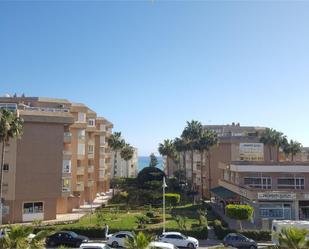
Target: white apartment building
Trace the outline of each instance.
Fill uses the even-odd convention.
[[[111,163],[112,165],[112,176],[113,178],[118,177],[135,177],[137,176],[138,166],[138,149],[134,147],[134,151],[133,156],[131,160],[126,161],[120,156],[120,152],[118,152],[112,151]]]

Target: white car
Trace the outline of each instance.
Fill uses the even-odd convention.
[[[176,246],[170,243],[168,243],[153,241],[155,242],[151,242],[148,246],[147,249],[179,249]]]
[[[192,237],[189,237],[182,234],[178,232],[165,232],[167,233],[163,233],[159,238],[159,241],[162,242],[170,243],[178,247],[186,247],[192,249],[198,248],[199,244],[198,240]]]
[[[107,244],[103,243],[82,243],[79,248],[82,249],[110,249],[110,248]]]
[[[123,247],[124,247],[126,237],[127,238],[133,238],[133,234],[130,232],[126,231],[122,231],[108,236],[107,244],[114,248]]]

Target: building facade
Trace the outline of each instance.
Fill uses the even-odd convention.
[[[118,152],[112,151],[111,161],[112,169],[112,176],[113,178],[122,177],[135,177],[137,176],[138,168],[138,149],[134,147],[134,151],[132,159],[126,161],[122,158],[121,157],[120,152]]]
[[[262,221],[266,222],[266,229],[269,225],[271,220],[275,219],[296,220],[309,220],[309,163],[301,162],[284,162],[276,163],[235,161],[227,164],[223,163],[220,166],[222,174],[218,184],[236,195],[230,199],[222,198],[220,192],[216,192],[216,201],[224,208],[227,203],[237,203],[248,204],[254,208],[254,223],[258,227],[263,226]]]
[[[31,221],[35,219],[46,220],[55,219],[57,213],[67,213],[87,202],[92,202],[97,193],[109,191],[110,167],[110,160],[111,154],[105,139],[111,134],[113,125],[105,119],[97,117],[97,114],[85,105],[72,103],[64,99],[55,99],[35,97],[2,97],[0,101],[0,107],[12,109],[18,113],[24,120],[23,136],[19,141],[12,140],[5,148],[5,159],[3,189],[5,207],[3,221],[11,223]]]
[[[219,186],[219,180],[221,176],[221,171],[219,167],[219,163],[228,163],[237,160],[247,160],[247,158],[241,158],[240,154],[238,153],[240,144],[244,144],[259,143],[259,135],[266,129],[262,127],[241,126],[234,123],[230,125],[208,125],[204,126],[204,129],[209,129],[215,131],[218,136],[218,144],[214,146],[208,151],[201,152],[197,151],[193,151],[193,158],[191,151],[179,152],[179,163],[178,167],[171,159],[169,163],[170,167],[170,175],[173,175],[174,170],[181,170],[185,171],[186,178],[188,182],[193,182],[193,186],[197,190],[199,194],[207,197],[211,197],[211,189],[215,187]],[[270,161],[269,149],[268,146],[262,146],[263,153],[263,158],[259,158],[259,160],[263,160]],[[271,149],[272,157],[276,158],[277,152],[273,149]],[[193,168],[192,165],[192,157],[193,159]]]

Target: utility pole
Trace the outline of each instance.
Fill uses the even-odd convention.
[[[163,182],[162,186],[163,190],[163,233],[165,233],[165,189],[167,186],[165,179],[165,177],[163,177]]]

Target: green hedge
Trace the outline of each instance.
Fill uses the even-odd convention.
[[[165,193],[166,202],[168,206],[173,206],[173,207],[179,204],[180,200],[180,194],[174,193],[167,193],[166,195]]]
[[[233,229],[227,228],[222,225],[221,221],[217,220],[215,220],[213,224],[214,230],[215,233],[218,239],[222,240],[227,234],[232,233],[240,233],[249,238],[258,241],[270,241],[271,239],[271,231],[255,230],[249,230],[243,231],[241,232]]]
[[[225,212],[226,216],[232,219],[241,220],[249,220],[252,216],[254,211],[253,207],[252,207],[248,205],[238,205],[230,204],[225,207]]]

